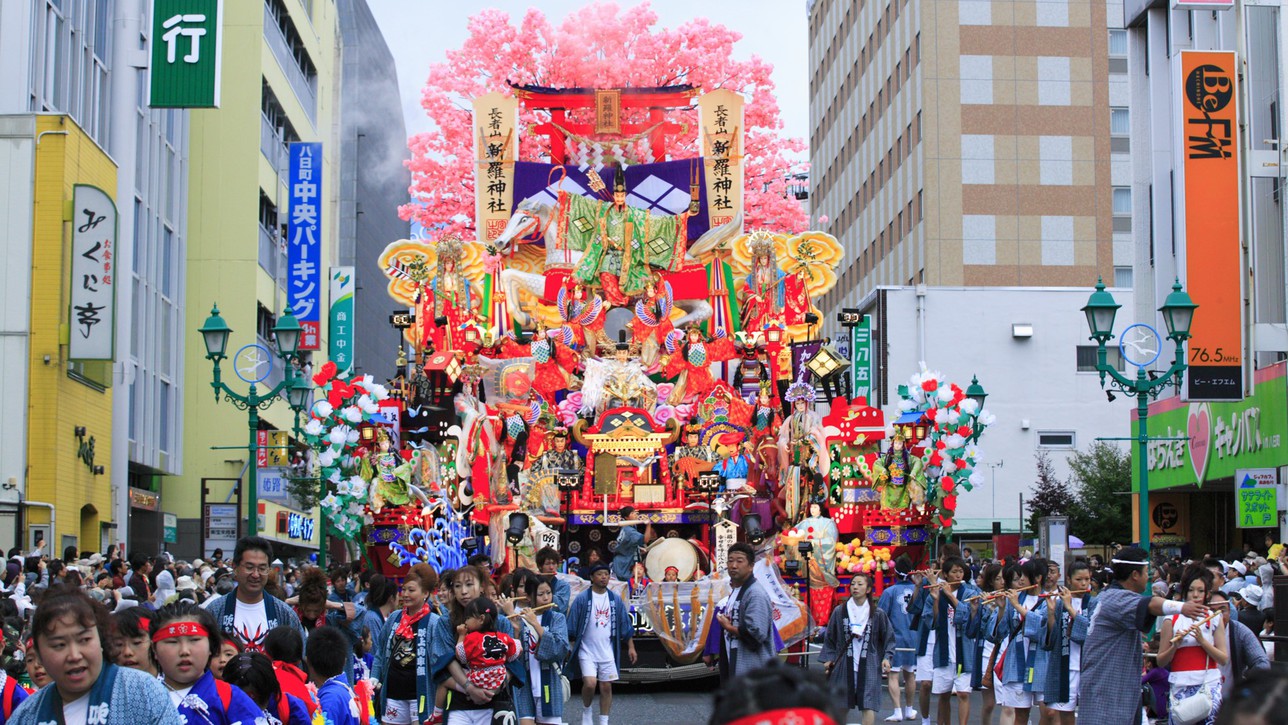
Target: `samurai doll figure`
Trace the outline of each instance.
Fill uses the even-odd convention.
[[[636,302],[634,316],[631,323],[633,341],[638,345],[641,352],[641,359],[646,368],[651,368],[658,358],[661,347],[670,333],[674,328],[669,317],[674,306],[672,287],[658,273],[650,278],[640,299]]]
[[[767,231],[759,230],[752,233],[748,243],[752,259],[751,269],[746,278],[742,302],[744,329],[750,331],[762,330],[772,321],[782,319],[785,302],[785,275],[776,262],[773,235]]]
[[[923,464],[921,459],[911,456],[901,431],[896,431],[885,454],[872,463],[871,470],[863,470],[867,467],[860,458],[860,471],[868,475],[874,486],[880,493],[880,501],[882,509],[904,509],[913,505],[920,506],[925,503],[925,489],[921,475]]]
[[[683,444],[675,448],[671,457],[673,478],[677,481],[688,491],[694,491],[697,476],[701,473],[712,471],[718,461],[717,457],[710,447],[700,444],[701,424],[691,423],[683,428]]]
[[[429,500],[421,491],[411,484],[413,464],[409,461],[404,461],[399,454],[391,450],[391,440],[388,432],[382,428],[376,432],[377,450],[371,453],[368,458],[372,473],[367,476],[371,481],[370,504],[371,512],[378,513],[386,506],[403,506],[409,504],[414,496],[427,505]]]
[[[542,511],[549,515],[560,515],[560,494],[557,484],[557,476],[583,472],[584,463],[578,454],[569,447],[569,430],[564,427],[558,427],[546,433],[550,446],[534,462],[529,473],[530,486],[524,497],[524,509]]]
[[[503,347],[503,354],[507,357],[532,357],[536,374],[531,384],[550,407],[556,406],[556,396],[558,392],[569,389],[573,380],[573,373],[580,364],[580,355],[563,342],[558,332],[547,333],[541,323],[537,322],[536,331],[530,343],[524,344],[514,341]]]
[[[436,248],[437,258],[437,271],[435,276],[428,284],[429,294],[421,300],[423,320],[429,329],[429,338],[437,351],[461,350],[463,345],[463,326],[473,316],[472,297],[469,281],[459,269],[463,254],[463,245],[460,239],[453,235],[439,241]]]
[[[592,355],[596,353],[601,345],[612,344],[604,331],[604,302],[600,296],[589,291],[586,285],[570,277],[565,285],[560,288],[556,300],[556,308],[563,324],[554,334],[562,343],[576,350],[588,349]]]
[[[781,426],[778,439],[779,463],[783,466],[781,495],[785,513],[789,522],[796,522],[801,514],[802,492],[808,497],[813,496],[816,481],[821,479],[821,472],[830,470],[830,461],[821,417],[812,410],[817,395],[813,386],[801,380],[789,386],[786,399],[792,406],[792,413]]]
[[[667,352],[661,359],[663,376],[677,380],[666,402],[672,405],[701,400],[705,398],[715,385],[715,380],[710,370],[712,364],[728,361],[736,356],[736,351],[722,329],[717,329],[715,340],[707,341],[700,327],[693,325],[682,335],[674,330],[668,337],[665,345]]]

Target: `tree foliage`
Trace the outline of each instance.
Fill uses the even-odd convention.
[[[573,12],[556,27],[537,9],[530,9],[516,26],[505,12],[488,8],[469,18],[469,36],[462,47],[447,51],[447,62],[431,65],[420,103],[437,128],[410,138],[413,203],[400,207],[402,219],[414,219],[429,228],[445,224],[444,233],[456,232],[468,238],[474,236],[474,186],[471,99],[493,91],[509,91],[507,82],[558,87],[648,87],[687,83],[707,91],[723,88],[739,92],[749,99],[745,108],[745,227],[792,233],[803,231],[809,221],[799,201],[786,192],[786,177],[792,166],[786,155],[806,148],[802,139],[784,137],[769,64],[754,55],[745,60],[734,59],[733,49],[741,34],[701,18],[672,29],[654,28],[658,18],[647,3],[622,11],[613,3],[596,2]],[[697,157],[697,107],[668,114],[687,131],[669,137],[668,152],[675,158]],[[521,134],[520,160],[549,161],[549,139],[529,131]],[[546,121],[549,115],[520,107],[520,129]],[[588,109],[569,113],[573,121],[590,121]],[[642,120],[622,110],[625,122]]]
[[[1030,514],[1028,523],[1031,531],[1035,533],[1039,530],[1038,523],[1040,518],[1047,516],[1068,515],[1076,502],[1067,482],[1056,476],[1054,468],[1046,451],[1039,451],[1035,456],[1037,463],[1037,477],[1032,488],[1032,495],[1025,504]]]
[[[1071,531],[1089,544],[1108,544],[1112,542],[1127,542],[1132,536],[1131,497],[1122,493],[1132,490],[1132,460],[1130,452],[1103,441],[1096,441],[1087,452],[1076,451],[1068,461],[1071,471],[1071,480],[1076,486],[1075,494],[1076,502],[1071,514]]]

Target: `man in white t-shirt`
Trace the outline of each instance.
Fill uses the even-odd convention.
[[[633,640],[633,628],[627,607],[619,595],[608,590],[609,568],[607,564],[600,563],[591,568],[591,588],[584,591],[572,601],[568,618],[569,635],[571,642],[571,658],[580,668],[582,680],[583,725],[594,725],[592,705],[597,688],[600,695],[600,725],[607,725],[612,703],[612,682],[619,678],[618,663],[621,642],[625,641],[630,663],[635,664],[637,656]]]
[[[244,537],[237,542],[233,560],[236,588],[230,593],[215,599],[208,609],[215,617],[222,632],[231,632],[247,651],[262,651],[264,638],[271,629],[284,625],[296,628],[302,637],[306,636],[297,615],[288,605],[265,592],[264,588],[272,558],[271,544],[261,537]]]

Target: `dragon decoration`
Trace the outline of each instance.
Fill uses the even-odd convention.
[[[974,400],[970,399],[959,385],[945,380],[941,372],[928,370],[923,363],[919,372],[911,376],[907,384],[898,387],[900,412],[921,412],[928,425],[927,436],[923,439],[921,461],[926,474],[926,504],[933,505],[936,512],[933,523],[941,528],[945,536],[952,535],[958,496],[983,482],[983,474],[976,469],[983,457],[977,442],[983,431],[995,422],[995,417]]]

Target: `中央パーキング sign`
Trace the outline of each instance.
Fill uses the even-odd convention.
[[[289,199],[287,297],[291,309],[301,326],[298,350],[318,350],[320,346],[321,256],[322,143],[318,142],[297,142],[290,144],[289,184]]]

